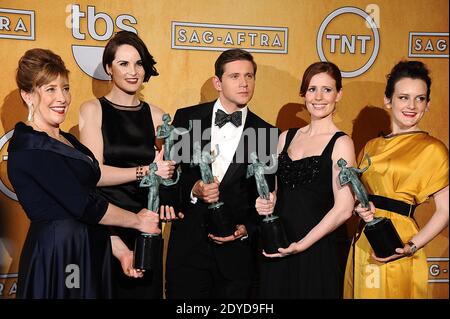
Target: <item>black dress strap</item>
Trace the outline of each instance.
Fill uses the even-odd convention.
[[[285,152],[287,152],[287,150],[291,142],[299,128],[290,128],[287,133],[286,135],[285,144],[283,150]]]
[[[328,156],[329,154],[330,158],[334,147],[334,145],[335,143],[338,138],[344,135],[346,135],[347,134],[341,131],[339,131],[335,133],[328,143],[324,150],[322,154],[322,156]]]

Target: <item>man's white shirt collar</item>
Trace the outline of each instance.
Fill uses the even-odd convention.
[[[215,114],[219,109],[229,114],[222,105],[219,98],[214,104],[211,128],[211,150],[215,152],[217,143],[219,146],[219,154],[215,161],[212,164],[212,171],[214,176],[217,176],[219,181],[222,180],[229,166],[232,161],[242,135],[243,130],[248,112],[248,105],[238,110],[242,112],[242,126],[236,127],[231,123],[227,123],[220,128],[215,125]]]

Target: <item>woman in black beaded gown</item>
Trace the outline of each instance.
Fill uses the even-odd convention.
[[[282,219],[290,244],[287,248],[280,248],[278,253],[272,254],[263,253],[266,257],[262,263],[261,276],[261,298],[339,298],[341,294],[340,282],[343,275],[339,268],[338,250],[333,231],[351,216],[354,204],[353,196],[348,186],[341,187],[338,180],[339,169],[337,162],[339,158],[344,158],[351,166],[355,162],[354,147],[351,138],[337,128],[332,119],[337,102],[342,98],[341,73],[337,66],[329,62],[317,62],[308,67],[303,76],[300,93],[310,114],[311,120],[309,125],[298,129],[290,129],[280,135],[278,147],[279,161],[277,175],[277,190],[271,194],[269,200],[258,198],[255,202],[259,215],[266,215],[273,212]]]
[[[123,208],[136,212],[147,205],[148,188],[139,188],[139,181],[148,170],[148,165],[155,160],[158,167],[157,174],[164,178],[171,178],[174,171],[174,161],[164,161],[162,152],[156,155],[155,146],[156,127],[162,124],[162,110],[139,99],[139,91],[142,84],[158,74],[154,66],[156,63],[143,42],[134,32],[120,31],[106,45],[103,56],[103,67],[111,77],[111,90],[103,97],[81,104],[79,125],[81,141],[92,151],[100,163],[101,177],[97,185],[102,195],[111,202]],[[162,298],[162,250],[161,261],[156,268],[143,274],[139,269],[133,269],[133,252],[135,240],[139,233],[122,228],[113,228],[111,232],[111,241],[116,250],[115,256],[117,259],[113,265],[113,275],[116,286],[115,298]],[[160,209],[160,216],[164,213],[165,209]]]

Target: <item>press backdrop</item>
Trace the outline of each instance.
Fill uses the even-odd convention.
[[[344,1],[320,0],[137,0],[130,1],[100,0],[91,1],[39,0],[22,1],[0,0],[0,231],[0,298],[10,298],[15,296],[19,256],[28,226],[28,221],[19,204],[6,174],[8,142],[16,122],[26,120],[27,110],[22,104],[14,79],[18,60],[26,50],[36,47],[48,48],[61,55],[70,70],[72,104],[62,128],[78,136],[78,108],[83,101],[101,96],[108,91],[107,77],[99,64],[103,47],[114,32],[122,29],[137,32],[149,47],[157,62],[156,66],[160,74],[144,86],[141,92],[142,99],[159,106],[173,115],[177,108],[215,99],[217,95],[211,83],[214,62],[223,49],[238,47],[252,51],[258,66],[256,92],[250,104],[252,111],[283,130],[308,124],[309,118],[298,93],[302,73],[310,63],[320,60],[333,61],[342,68],[344,97],[337,107],[335,119],[340,128],[353,138],[358,153],[367,140],[389,130],[389,117],[382,105],[386,73],[401,59],[417,59],[427,64],[432,72],[431,108],[422,121],[422,128],[448,145],[448,5],[448,0],[387,0],[373,1],[351,0]],[[448,298],[448,228],[428,245],[430,298]],[[415,215],[419,224],[423,226],[433,211],[433,205],[428,203],[421,206]],[[348,231],[352,231],[355,222],[351,221],[347,224]],[[165,228],[165,237],[169,236],[169,229]]]

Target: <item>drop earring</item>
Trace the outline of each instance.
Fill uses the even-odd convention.
[[[33,107],[33,103],[29,103],[31,104],[28,104],[28,112],[29,110],[27,119],[29,122],[33,122],[33,115],[34,111]]]

